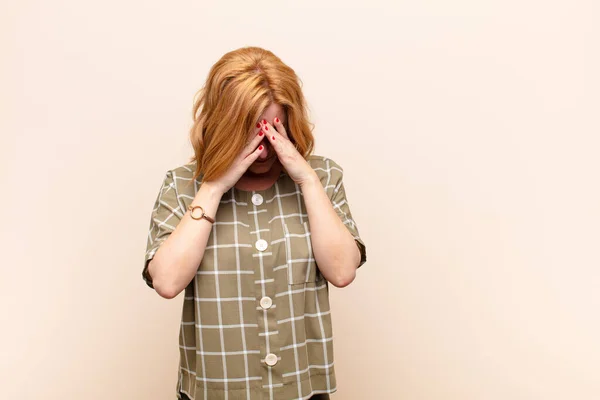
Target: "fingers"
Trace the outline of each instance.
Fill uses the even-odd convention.
[[[245,158],[253,154],[253,153],[257,148],[257,147],[262,140],[264,140],[264,133],[262,129],[260,124],[257,124],[257,129],[256,127],[255,135],[250,141],[245,148],[243,153],[243,157]]]
[[[271,124],[264,120],[262,120],[262,129],[265,133],[268,139],[272,146],[278,154],[281,154],[286,138],[280,134],[277,129],[274,128]],[[280,120],[278,125],[281,125],[281,130],[282,128],[284,133],[286,129],[282,126]]]
[[[288,138],[288,135],[283,124],[279,118],[275,117],[273,121],[275,129],[276,129],[279,134],[287,138]]]
[[[246,168],[247,168],[255,161],[256,161],[262,151],[264,147],[262,144],[259,146],[250,154],[243,160],[244,166]]]

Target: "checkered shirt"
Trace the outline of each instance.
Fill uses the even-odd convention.
[[[276,183],[266,190],[244,191],[234,188],[223,194],[197,275],[185,289],[179,340],[180,364],[176,389],[194,400],[247,399],[307,399],[318,393],[332,393],[336,391],[332,328],[328,283],[319,270],[312,251],[310,226],[301,189],[283,171]],[[147,271],[148,263],[181,219],[201,184],[201,178],[192,181],[195,162],[167,171],[152,211],[145,260],[142,276],[151,288],[152,283]],[[344,170],[330,158],[312,155],[307,160],[318,176],[337,214],[354,237],[361,254],[360,267],[366,262],[366,248],[351,214],[342,179]]]

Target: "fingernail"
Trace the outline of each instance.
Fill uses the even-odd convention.
[[[262,121],[262,124],[266,124],[267,122],[264,118]]]
[[[264,132],[262,130],[259,132],[259,136],[263,136]]]
[[[265,125],[264,127],[265,131],[268,130],[268,126]]]
[[[257,123],[256,127],[259,128],[261,127],[261,124],[259,123]]]
[[[278,123],[279,123],[279,120],[276,116],[275,118],[275,122]]]
[[[263,148],[263,145],[260,145],[259,147],[259,151],[260,149],[262,152]]]
[[[272,136],[272,140],[275,140],[275,136]]]

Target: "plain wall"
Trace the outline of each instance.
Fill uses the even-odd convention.
[[[344,167],[348,198],[369,254],[350,287],[331,290],[339,399],[490,400],[494,399],[600,399],[600,189],[599,180],[600,7],[595,0],[549,1],[347,1],[259,2],[30,0],[3,2],[0,11],[1,75],[1,263],[0,399],[174,399],[182,296],[170,301],[161,299],[140,278],[151,210],[166,170],[185,164],[191,152],[188,140],[193,95],[202,85],[212,64],[226,52],[250,44],[270,49],[296,70],[303,82],[317,136],[317,154],[329,156]]]

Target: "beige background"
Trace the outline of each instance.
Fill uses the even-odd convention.
[[[211,65],[225,52],[249,44],[272,49],[301,76],[316,126],[317,154],[327,155],[345,167],[347,191],[354,214],[368,248],[368,261],[350,287],[332,290],[339,399],[546,399],[600,399],[600,196],[599,179],[600,7],[596,1],[369,1],[362,4],[345,1],[303,1],[301,6],[287,2],[115,1],[3,1],[0,16],[2,53],[1,72],[1,262],[0,399],[174,399],[181,298],[165,301],[145,286],[140,275],[151,208],[165,171],[186,161],[190,151],[187,138],[193,94],[202,84]]]

